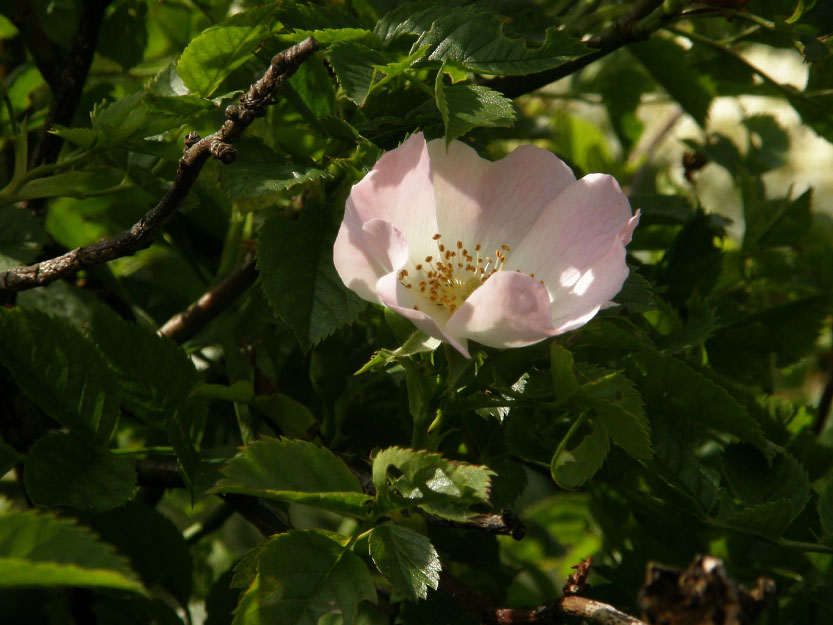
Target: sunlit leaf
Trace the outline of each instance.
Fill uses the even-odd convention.
[[[0,514],[0,587],[52,586],[100,587],[117,589],[137,593],[146,592],[122,558],[116,555],[111,547],[101,542],[90,532],[68,519],[59,519],[47,514],[25,511],[6,510]]]
[[[407,527],[390,523],[385,523],[374,528],[370,534],[369,543],[370,554],[377,567],[391,582],[396,590],[414,600],[426,597],[428,588],[438,589],[441,566],[438,554],[427,537]]]

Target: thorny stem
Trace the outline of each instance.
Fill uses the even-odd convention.
[[[141,219],[129,229],[109,239],[68,252],[60,256],[26,267],[17,267],[0,274],[0,293],[10,293],[46,285],[84,269],[132,254],[149,246],[165,223],[178,208],[193,186],[204,163],[212,156],[227,164],[236,159],[236,153],[230,144],[238,138],[245,128],[258,117],[262,116],[274,93],[319,47],[314,38],[310,37],[275,56],[263,77],[253,84],[248,93],[240,98],[239,104],[226,107],[227,120],[218,131],[202,139],[192,135],[186,138],[186,144],[174,182],[162,199]]]

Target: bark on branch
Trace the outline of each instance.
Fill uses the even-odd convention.
[[[214,288],[203,295],[185,310],[171,317],[159,330],[159,334],[167,337],[179,344],[183,343],[191,338],[230,305],[252,285],[257,280],[258,274],[255,261],[251,260],[243,266],[230,274]]]
[[[129,229],[113,237],[88,246],[77,248],[60,256],[29,266],[19,267],[0,273],[0,292],[15,292],[43,286],[84,269],[132,254],[149,246],[170,216],[176,211],[193,186],[204,164],[211,155],[228,165],[236,159],[236,152],[231,145],[256,118],[264,115],[273,95],[304,61],[319,48],[314,38],[310,37],[273,57],[267,71],[240,99],[238,104],[227,107],[225,113],[227,120],[218,131],[204,138],[192,132],[186,137],[185,148],[172,186],[157,204]]]

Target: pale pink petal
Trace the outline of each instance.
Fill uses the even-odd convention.
[[[436,210],[433,185],[431,179],[431,165],[425,140],[421,133],[416,133],[395,149],[385,153],[367,176],[353,187],[347,202],[347,209],[353,208],[359,220],[363,223],[375,218],[383,219],[391,223],[402,233],[409,243],[412,253],[419,257],[432,253],[435,247],[431,238],[437,231]]]
[[[337,272],[345,285],[367,301],[379,302],[376,292],[376,283],[380,277],[402,267],[408,260],[408,244],[400,232],[389,222],[379,219],[373,219],[363,224],[353,210],[348,206],[333,248],[333,261]]]
[[[555,334],[550,312],[550,301],[546,289],[536,280],[526,275],[505,271],[494,274],[481,286],[472,293],[465,302],[452,316],[446,325],[446,333],[465,337],[492,347],[519,347],[532,344]]]
[[[632,216],[628,200],[613,177],[603,174],[590,174],[566,188],[548,207],[532,227],[526,237],[509,255],[506,268],[527,273],[535,273],[535,277],[543,280],[551,293],[559,287],[572,287],[575,281],[596,262],[607,255],[614,241],[629,241],[630,233],[636,225],[628,226]],[[622,239],[622,229],[628,230],[627,239]]]
[[[375,286],[380,299],[384,305],[410,320],[419,329],[428,335],[447,342],[463,354],[466,358],[470,358],[465,338],[459,338],[450,334],[442,327],[441,322],[448,316],[441,313],[432,318],[423,310],[415,310],[414,306],[427,306],[424,300],[416,296],[399,281],[395,272],[381,277]]]
[[[512,247],[519,243],[542,212],[557,195],[576,180],[569,167],[549,151],[530,145],[521,146],[503,159],[493,162],[481,158],[474,149],[461,142],[453,141],[446,152],[445,140],[439,139],[428,143],[436,199],[438,232],[442,233],[446,244],[461,241],[469,248],[480,242],[490,253],[502,244]]]
[[[622,228],[610,246],[608,253],[583,271],[578,279],[570,285],[564,285],[550,290],[552,301],[551,310],[554,326],[559,334],[582,326],[602,308],[609,307],[611,298],[619,292],[629,273],[625,260],[625,243],[630,240],[631,234],[639,219],[638,211]]]

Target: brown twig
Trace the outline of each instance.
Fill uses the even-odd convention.
[[[600,625],[645,625],[644,622],[618,610],[607,604],[587,598],[578,596],[565,596],[558,602],[559,610],[566,615],[577,616]]]
[[[174,182],[162,199],[141,219],[129,229],[113,237],[30,266],[14,268],[0,274],[0,292],[14,292],[42,286],[86,268],[132,254],[149,246],[168,218],[173,214],[190,191],[204,163],[211,155],[227,165],[235,160],[236,152],[230,144],[238,138],[244,129],[258,117],[263,115],[274,93],[319,46],[314,38],[310,37],[275,56],[263,77],[253,84],[248,93],[241,97],[238,105],[230,105],[225,112],[227,119],[220,130],[202,139],[194,132],[186,137],[185,147]]]
[[[587,559],[572,566],[576,572],[569,575],[567,581],[562,589],[562,593],[567,596],[583,595],[591,586],[585,582],[589,572],[589,570],[594,560],[594,556],[590,555]]]
[[[505,509],[499,514],[483,514],[475,516],[464,521],[453,521],[432,516],[427,517],[426,520],[430,525],[450,527],[458,529],[474,530],[489,534],[502,535],[507,535],[516,540],[522,540],[526,534],[526,528],[522,521],[511,510]]]
[[[159,330],[159,334],[167,337],[178,343],[183,343],[191,338],[224,310],[250,287],[257,279],[258,273],[255,260],[251,260],[242,267],[231,273],[213,289],[205,293],[185,310],[171,317]]]
[[[494,608],[488,600],[468,587],[446,571],[442,571],[440,578],[439,591],[451,597],[465,609],[476,617],[484,625],[553,625],[562,623],[565,616],[577,616],[600,625],[645,625],[643,622],[620,611],[605,603],[575,595],[568,595],[553,603],[532,609]],[[585,572],[589,564],[585,561],[574,566]]]
[[[67,61],[58,73],[57,77],[53,74],[47,79],[53,95],[48,114],[43,126],[39,142],[32,159],[32,164],[55,163],[63,141],[60,137],[49,132],[54,124],[70,125],[75,114],[92,62],[105,12],[111,0],[81,0],[80,5],[76,33]]]
[[[20,0],[12,22],[19,30],[27,48],[43,78],[53,89],[57,87],[60,79],[60,71],[57,61],[57,55],[54,48],[34,10],[31,0]]]

